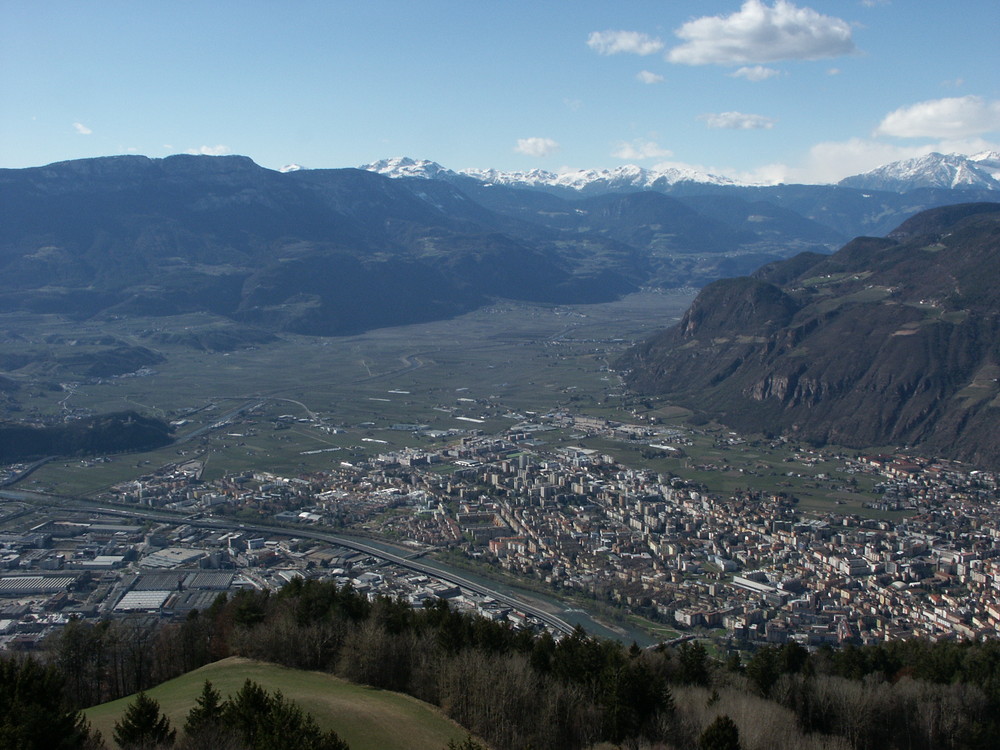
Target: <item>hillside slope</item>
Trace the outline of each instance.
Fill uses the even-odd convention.
[[[244,157],[175,156],[157,160],[134,155],[58,163],[32,169],[0,170],[0,312],[23,310],[85,318],[97,315],[163,315],[207,311],[268,328],[311,334],[351,334],[371,328],[445,318],[471,310],[495,296],[542,302],[605,302],[634,289],[636,282],[606,263],[584,267],[559,251],[554,232],[493,213],[444,182],[411,184],[355,169],[305,171],[285,174],[265,169]]]
[[[630,387],[642,393],[664,395],[705,412],[740,430],[788,433],[810,441],[860,447],[887,444],[918,446],[923,450],[987,465],[1000,465],[1000,289],[1000,203],[959,205],[927,211],[907,221],[886,238],[857,238],[832,256],[808,254],[764,267],[753,276],[720,281],[703,289],[679,324],[635,348],[617,363]]]
[[[238,691],[246,679],[253,680],[272,693],[277,690],[312,714],[322,729],[333,729],[355,750],[442,750],[451,739],[459,743],[468,733],[443,715],[434,707],[406,695],[357,685],[325,673],[296,670],[237,657],[230,657],[203,667],[151,689],[146,693],[157,700],[174,728],[181,728],[206,679],[225,697]],[[133,698],[131,696],[87,709],[85,715],[110,743],[114,725]]]

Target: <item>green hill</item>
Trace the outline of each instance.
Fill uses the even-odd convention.
[[[206,679],[226,697],[236,692],[248,678],[258,683],[269,692],[279,691],[314,716],[321,729],[333,729],[355,750],[444,750],[449,740],[461,741],[468,733],[446,717],[435,707],[403,694],[357,685],[325,673],[296,670],[237,657],[231,657],[201,668],[148,690],[147,694],[156,699],[174,727],[180,730]],[[86,709],[85,714],[94,727],[100,730],[108,744],[113,746],[112,733],[114,725],[133,698],[132,696]]]

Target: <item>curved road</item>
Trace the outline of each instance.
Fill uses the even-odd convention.
[[[453,584],[496,600],[518,611],[536,618],[551,627],[566,634],[572,633],[574,629],[569,623],[533,605],[502,593],[452,572],[401,556],[356,540],[306,529],[293,529],[265,524],[244,524],[234,523],[220,518],[190,519],[158,511],[135,508],[122,509],[103,506],[77,499],[26,492],[13,493],[0,491],[0,496],[24,501],[36,498],[51,504],[67,505],[111,515],[117,515],[135,519],[140,518],[174,524],[186,524],[194,527],[263,533],[274,533],[327,542],[363,553]]]

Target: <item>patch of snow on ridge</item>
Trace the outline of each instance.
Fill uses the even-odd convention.
[[[455,176],[454,172],[433,161],[425,160],[417,160],[407,157],[394,157],[359,166],[359,168],[385,175],[391,178],[412,177],[424,179],[438,179],[445,176]]]
[[[660,169],[647,169],[634,165],[625,165],[611,169],[588,169],[572,170],[556,173],[535,169],[524,171],[505,172],[492,169],[465,169],[460,173],[488,184],[540,187],[548,186],[568,188],[580,191],[593,186],[611,189],[620,188],[643,189],[671,185],[678,182],[687,181],[709,184],[736,184],[733,180],[692,170],[679,169],[671,167]]]
[[[971,156],[956,154],[943,155],[935,152],[922,156],[891,163],[858,175],[846,178],[839,183],[843,186],[866,189],[887,190],[902,192],[919,188],[932,188],[1000,190],[1000,155],[995,152],[984,152]]]

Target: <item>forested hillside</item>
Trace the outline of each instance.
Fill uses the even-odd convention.
[[[716,660],[697,642],[645,650],[587,637],[581,630],[560,640],[455,612],[441,599],[417,611],[404,602],[381,597],[372,602],[350,589],[331,584],[296,580],[277,594],[247,591],[227,600],[221,596],[209,611],[156,629],[131,620],[91,625],[73,621],[50,645],[47,657],[62,677],[67,705],[78,708],[129,694],[219,658],[236,654],[297,668],[329,671],[359,683],[405,692],[433,704],[497,749],[590,747],[603,741],[627,747],[690,748],[728,726],[726,716],[738,731],[742,748],[851,748],[862,750],[996,747],[1000,737],[1000,647],[998,643],[901,642],[809,652],[794,643],[763,648],[752,654],[720,654]]]

